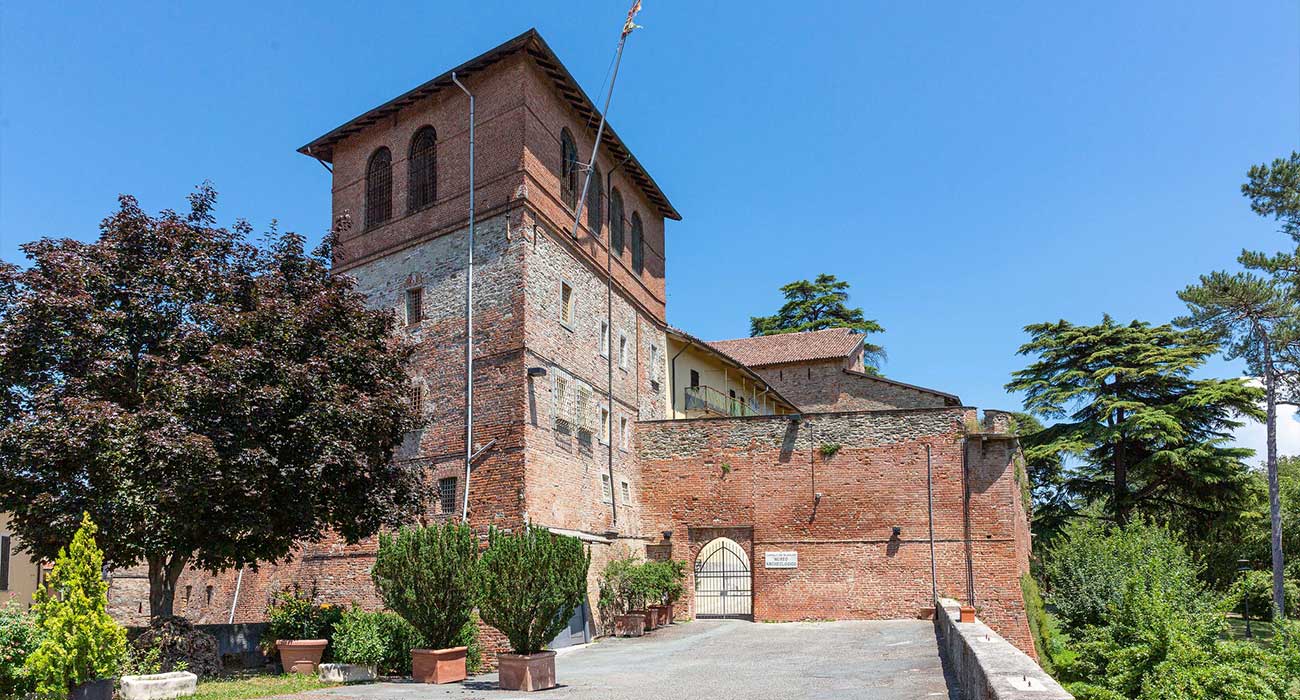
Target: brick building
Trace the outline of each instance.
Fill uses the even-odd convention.
[[[581,538],[592,550],[591,603],[604,563],[627,554],[680,557],[692,565],[683,615],[730,614],[761,620],[912,617],[933,609],[933,592],[975,601],[996,628],[1032,654],[1017,577],[1027,570],[1028,534],[1016,445],[999,413],[988,412],[984,426],[955,396],[862,373],[862,337],[839,331],[707,343],[666,324],[665,221],[681,217],[613,129],[605,129],[580,222],[573,219],[599,117],[594,105],[535,30],[528,32],[344,124],[299,150],[333,167],[333,214],[353,223],[337,245],[336,271],[352,276],[377,307],[393,309],[418,344],[411,390],[427,421],[404,444],[397,458],[418,463],[428,476],[429,520],[459,517],[466,494],[464,467],[465,286],[467,267],[469,175],[467,97],[452,81],[453,73],[476,97],[474,325],[474,464],[468,489],[468,521],[481,532],[532,523]],[[376,543],[349,545],[329,538],[304,544],[293,562],[241,572],[187,572],[180,584],[177,612],[203,622],[258,621],[272,593],[295,584],[327,600],[377,605],[368,574]],[[135,622],[148,610],[140,579],[122,571],[114,581],[114,612]],[[556,645],[587,639],[601,629],[589,603]]]

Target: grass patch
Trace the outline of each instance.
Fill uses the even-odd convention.
[[[339,684],[322,682],[315,675],[299,674],[286,674],[284,675],[257,675],[233,679],[202,681],[198,684],[195,695],[191,696],[194,700],[237,700],[295,693],[336,686]]]
[[[1273,625],[1268,621],[1252,620],[1250,625],[1253,638],[1248,640],[1246,636],[1246,621],[1238,616],[1228,616],[1229,627],[1225,636],[1230,639],[1242,641],[1253,641],[1262,646],[1267,646],[1273,639],[1275,632]]]

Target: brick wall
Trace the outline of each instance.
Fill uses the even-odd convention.
[[[672,529],[673,556],[692,562],[706,528],[752,529],[750,547],[756,620],[909,618],[933,610],[926,486],[926,444],[932,449],[936,582],[939,593],[969,599],[968,554],[982,617],[1024,650],[1033,653],[1018,582],[1026,555],[1017,548],[1016,530],[1025,515],[1014,507],[1017,498],[1011,441],[964,441],[963,421],[973,410],[953,408],[805,415],[807,422],[795,423],[780,417],[768,417],[649,422],[637,426],[649,531]],[[762,562],[767,551],[798,551],[799,563],[796,569],[765,569]],[[828,458],[821,447],[837,443],[840,450]],[[681,613],[691,615],[694,605],[688,593]],[[969,510],[965,509],[967,487],[970,492]]]
[[[752,368],[800,409],[807,412],[832,412],[921,408],[938,408],[955,405],[957,401],[949,397],[872,376],[847,368],[844,358]]]

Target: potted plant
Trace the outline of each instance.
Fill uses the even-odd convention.
[[[276,593],[267,609],[267,626],[263,634],[263,650],[270,656],[278,651],[283,670],[287,673],[316,674],[328,644],[330,630],[339,615],[338,610],[329,604],[318,605],[309,597],[301,594],[297,588]]]
[[[505,634],[513,652],[498,654],[499,684],[502,689],[532,691],[555,687],[555,652],[545,650],[545,646],[566,626],[574,611],[585,598],[589,555],[582,543],[575,538],[553,534],[545,528],[526,525],[522,531],[513,534],[490,530],[488,547],[481,557],[479,569],[480,586],[479,607],[483,620]]]
[[[372,681],[376,678],[378,665],[385,659],[388,645],[384,623],[377,613],[365,612],[355,605],[345,612],[334,629],[330,640],[333,662],[320,664],[318,674],[321,681],[341,683],[365,681]]]
[[[667,575],[664,569],[664,563],[659,561],[647,561],[642,566],[647,611],[654,628],[662,627],[667,624],[667,610],[664,604],[667,593]]]
[[[114,693],[114,677],[126,652],[126,631],[107,614],[107,582],[102,575],[104,557],[92,537],[98,528],[85,513],[82,522],[68,547],[60,550],[44,587],[37,594],[34,612],[43,637],[36,649],[25,659],[24,667],[35,682],[37,697],[66,697],[77,700],[111,700]]]
[[[643,614],[630,612],[631,597],[630,592],[638,561],[631,556],[611,561],[607,564],[600,577],[599,608],[602,621],[607,630],[612,629],[615,635],[621,637],[638,637],[643,635],[645,630],[645,618]]]
[[[686,562],[681,560],[669,560],[663,563],[663,573],[665,580],[663,585],[664,597],[665,624],[672,624],[674,617],[674,606],[684,593],[686,574]]]
[[[411,649],[413,680],[425,683],[447,683],[463,681],[467,676],[466,660],[468,645],[463,643],[463,631],[470,621],[476,590],[476,568],[479,546],[473,531],[466,523],[448,523],[423,527],[405,526],[394,535],[381,534],[378,552],[371,576],[385,605],[410,623],[420,634],[428,648]]]
[[[629,614],[640,615],[644,620],[644,628],[647,632],[653,630],[656,626],[656,615],[649,607],[654,588],[654,583],[652,579],[653,571],[643,562],[636,565],[633,569],[625,592]]]

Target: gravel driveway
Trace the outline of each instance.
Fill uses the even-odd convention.
[[[728,620],[701,620],[673,625],[636,639],[603,639],[593,644],[561,651],[557,658],[558,688],[533,694],[505,692],[497,689],[495,673],[476,676],[461,684],[438,686],[407,683],[384,683],[343,687],[306,693],[293,697],[312,700],[389,699],[479,699],[532,698],[536,700],[620,700],[626,698],[649,700],[725,700],[862,699],[866,700],[957,699],[945,679],[932,624],[925,621],[857,621],[767,624]]]

